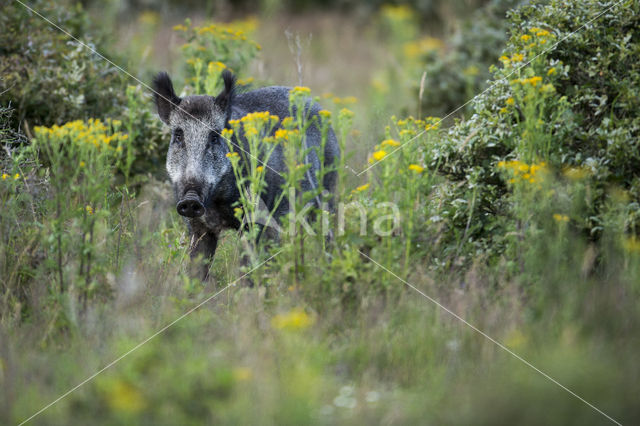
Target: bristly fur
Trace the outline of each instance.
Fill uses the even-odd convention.
[[[166,123],[168,122],[171,110],[180,104],[181,100],[176,94],[171,80],[167,72],[159,72],[155,77],[153,81],[154,100],[158,108],[158,113],[161,119]]]
[[[219,105],[223,111],[226,111],[226,121],[230,120],[231,110],[231,106],[236,95],[236,78],[234,74],[226,68],[222,73],[222,77],[224,85],[224,88],[221,93],[217,96],[215,101],[217,105]]]

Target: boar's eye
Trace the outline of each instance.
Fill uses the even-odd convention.
[[[173,133],[172,143],[176,144],[179,146],[183,146],[184,144],[184,133],[182,129],[180,128],[176,128]]]
[[[219,132],[211,131],[210,133],[209,131],[208,141],[210,145],[214,145],[219,141],[220,137],[220,136]]]

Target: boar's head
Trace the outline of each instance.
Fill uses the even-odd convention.
[[[238,197],[232,166],[226,155],[229,151],[227,143],[221,135],[222,130],[228,125],[234,93],[235,76],[226,69],[223,73],[224,88],[218,96],[196,95],[181,98],[176,95],[169,75],[163,72],[158,74],[153,81],[155,103],[161,120],[171,127],[171,140],[167,156],[166,167],[176,195],[178,214],[188,218],[197,218],[203,216],[207,210],[217,205],[231,205]]]

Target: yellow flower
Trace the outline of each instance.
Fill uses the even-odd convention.
[[[524,55],[522,54],[513,54],[511,60],[514,62],[520,62],[524,60]]]
[[[529,83],[535,87],[539,83],[542,81],[542,77],[538,76],[534,76],[529,79]]]
[[[396,147],[401,145],[401,143],[392,139],[386,139],[380,144],[383,146]]]
[[[361,192],[365,191],[369,188],[370,184],[371,183],[366,183],[366,184],[359,186],[356,188],[356,192]]]
[[[221,133],[221,137],[227,140],[231,139],[233,135],[233,130],[228,128],[224,128]]]
[[[273,317],[271,321],[271,326],[277,329],[292,330],[298,330],[306,328],[312,324],[313,322],[312,318],[301,309],[297,308],[285,314],[279,314]]]
[[[275,133],[275,138],[278,139],[288,140],[289,138],[289,131],[285,129],[277,129]]]
[[[238,157],[239,157],[237,152],[230,152],[226,154],[226,157],[232,159]]]
[[[506,65],[507,64],[511,61],[507,56],[503,55],[498,59]]]
[[[387,152],[383,150],[378,150],[372,154],[372,156],[375,161],[379,161],[386,157],[387,156]]]
[[[287,129],[293,127],[294,123],[293,117],[289,116],[289,117],[284,118],[281,123],[283,128]]]
[[[530,40],[531,40],[531,36],[526,34],[524,36],[523,34],[520,38],[522,41],[527,42]]]
[[[423,172],[425,168],[416,164],[410,164],[408,168],[410,170],[414,171],[419,174]]]
[[[264,168],[263,166],[259,166],[256,168],[256,172],[261,173],[263,172]]]
[[[20,174],[18,173],[16,173],[13,177],[14,180],[16,180],[20,178]]]
[[[536,36],[541,37],[545,37],[550,35],[550,32],[546,30],[541,30],[537,32],[536,31]]]
[[[80,161],[79,166],[79,167],[83,168],[81,167],[85,167],[85,165],[86,165],[84,161]]]
[[[623,242],[623,246],[626,251],[631,252],[636,252],[640,253],[640,239],[634,236],[629,237],[631,238],[625,238]]]
[[[295,96],[296,95],[310,95],[311,91],[310,88],[302,86],[297,86],[290,90],[290,93]]]
[[[6,173],[3,173],[2,176],[2,180],[6,180],[10,175]]]
[[[86,212],[90,215],[92,215],[94,212],[93,208],[89,205],[88,204],[85,208]]]
[[[250,84],[254,81],[254,79],[253,77],[249,77],[245,79],[238,79],[237,82],[239,85],[244,86]]]
[[[176,31],[187,31],[187,27],[181,24],[173,26],[173,30]]]
[[[502,107],[499,111],[499,113],[503,114],[508,112],[508,111],[506,107]]]
[[[548,70],[547,75],[551,76],[552,75],[556,74],[556,69],[557,68],[553,67]]]
[[[515,104],[515,101],[513,97],[511,97],[507,99],[506,102],[507,105],[511,106]]]
[[[319,114],[321,118],[325,119],[325,120],[330,118],[331,116],[331,112],[327,110],[321,110],[317,113]]]
[[[346,108],[342,108],[339,112],[339,119],[350,119],[354,117],[354,113],[350,110]]]
[[[131,413],[137,413],[143,410],[146,406],[146,402],[141,392],[135,387],[121,379],[119,379],[110,386],[107,392],[107,400],[109,407],[115,411]]]
[[[569,221],[569,217],[566,215],[559,214],[555,213],[557,214],[553,214],[553,219],[557,222],[561,223],[563,222],[565,223]]]

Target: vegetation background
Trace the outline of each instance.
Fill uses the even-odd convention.
[[[399,2],[341,0],[179,1],[31,1],[0,4],[0,382],[0,423],[5,424],[179,424],[228,423],[295,424],[470,424],[565,424],[638,423],[640,307],[640,1],[418,0]],[[168,70],[182,93],[216,93],[222,69],[231,67],[246,88],[270,85],[307,86],[328,111],[322,116],[335,127],[344,150],[338,201],[358,201],[367,208],[368,229],[362,236],[356,211],[348,211],[345,232],[328,245],[323,238],[300,236],[255,249],[259,260],[273,259],[248,271],[237,262],[246,246],[236,233],[226,233],[211,268],[213,279],[205,283],[190,277],[184,225],[176,213],[163,165],[169,137],[156,115],[147,86],[156,71]],[[385,201],[399,206],[402,220],[397,224],[388,222]],[[251,274],[255,289],[231,284],[243,274]],[[291,146],[297,120],[279,142]],[[371,231],[376,221],[391,235],[382,237]]]

